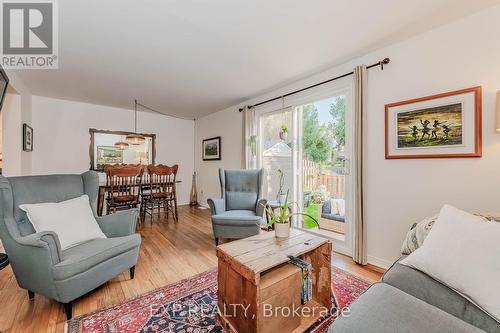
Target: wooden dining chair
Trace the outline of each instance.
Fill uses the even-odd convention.
[[[108,194],[106,199],[107,203],[107,214],[122,209],[136,208],[140,203],[140,191],[144,169],[144,165],[128,165],[118,164],[116,165],[106,165],[104,169],[107,179]]]
[[[151,216],[151,226],[153,221],[153,216],[156,208],[158,211],[158,216],[160,216],[162,207],[168,221],[170,212],[175,222],[178,222],[177,198],[176,193],[176,177],[178,169],[178,165],[171,166],[159,165],[150,165],[147,167],[148,173],[149,183],[148,187],[144,186],[145,190],[142,195],[142,202],[141,206],[142,210],[142,220],[144,221],[147,214]]]

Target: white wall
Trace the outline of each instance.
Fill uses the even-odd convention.
[[[242,159],[243,121],[240,113],[233,108],[229,111],[215,113],[199,119],[196,122],[196,143],[195,150],[197,175],[198,200],[201,205],[207,206],[207,199],[213,197],[218,197],[220,192],[218,169],[222,167],[229,169],[238,169],[242,167]],[[221,145],[222,159],[219,161],[202,161],[202,140],[214,137],[221,136]]]
[[[19,78],[13,70],[5,70],[10,80],[4,103],[1,111],[3,115],[2,118],[2,149],[4,153],[3,158],[3,175],[8,176],[12,176],[27,175],[31,174],[31,153],[22,151],[22,123],[31,124],[31,94],[29,90]]]
[[[133,111],[91,104],[33,96],[33,108],[34,148],[32,160],[32,174],[77,173],[81,173],[89,170],[90,163],[89,150],[90,139],[89,128],[93,128],[105,130],[115,130],[132,131],[134,118]],[[194,169],[193,143],[194,137],[194,130],[193,121],[177,119],[155,113],[145,112],[138,112],[138,132],[156,134],[156,162],[170,165],[179,164],[178,179],[183,181],[178,187],[179,204],[185,204],[189,202],[189,195],[191,184],[191,175]]]
[[[2,107],[2,135],[3,167],[2,174],[5,176],[18,176],[22,175],[22,138],[21,103],[21,96],[14,91],[10,86],[9,88]]]
[[[366,216],[368,228],[368,248],[369,262],[386,267],[399,256],[401,243],[412,223],[437,212],[444,203],[449,203],[470,211],[500,211],[500,200],[497,189],[500,185],[500,134],[494,131],[494,108],[496,91],[500,89],[500,41],[500,5],[367,55],[309,78],[241,104],[250,104],[348,72],[357,64],[370,64],[389,56],[392,61],[383,72],[377,69],[369,70],[368,90],[366,196]],[[468,159],[384,160],[384,104],[468,87],[483,85],[483,158]],[[242,118],[237,105],[198,120],[197,147],[203,138],[222,135],[222,162],[202,162],[199,150],[196,155],[199,178],[199,189],[204,191],[201,199],[204,203],[208,197],[219,195],[218,180],[216,171],[217,167],[242,168]]]

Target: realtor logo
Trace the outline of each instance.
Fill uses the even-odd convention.
[[[15,1],[1,0],[2,34],[1,66],[5,68],[20,69],[58,69],[57,53],[58,49],[57,18],[56,4],[55,0],[35,1],[26,2],[24,1]]]

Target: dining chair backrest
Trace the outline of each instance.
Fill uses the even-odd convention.
[[[150,185],[151,193],[166,193],[175,194],[176,177],[178,169],[178,165],[170,166],[160,164],[158,165],[148,165],[148,173]]]
[[[106,165],[104,169],[107,179],[107,185],[109,188],[108,197],[112,199],[114,197],[133,196],[135,201],[139,199],[140,189],[142,180],[142,176],[144,172],[144,165],[135,165],[129,164],[127,165],[121,164],[115,165]]]

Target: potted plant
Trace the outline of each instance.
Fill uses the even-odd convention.
[[[329,199],[329,194],[326,190],[326,186],[322,185],[315,190],[311,191],[309,201],[309,205],[305,208],[305,212],[311,215],[319,220],[321,216],[322,207],[325,201]],[[309,218],[304,219],[304,227],[308,229],[315,227],[315,223]]]
[[[308,218],[313,221],[319,228],[319,224],[315,218],[309,214],[300,212],[296,213],[291,212],[290,207],[293,203],[288,202],[289,191],[287,191],[285,199],[282,205],[276,209],[279,211],[277,212],[269,206],[266,207],[267,214],[270,218],[268,222],[267,226],[270,227],[274,225],[275,235],[278,238],[287,238],[290,236],[290,232],[291,216],[303,216]]]
[[[280,205],[284,203],[287,193],[285,193],[283,189],[284,183],[284,174],[282,170],[280,169],[277,170],[277,171],[279,175],[279,187],[277,195],[277,200]]]
[[[284,141],[286,141],[288,137],[288,131],[289,131],[287,126],[286,125],[282,125],[281,128],[279,135],[280,139]]]

